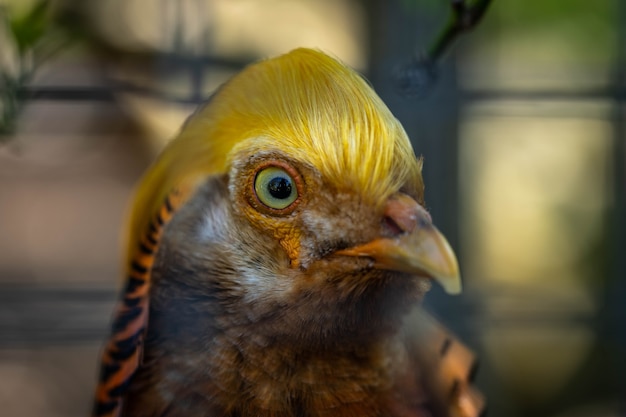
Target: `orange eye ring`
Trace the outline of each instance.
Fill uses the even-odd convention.
[[[255,171],[254,175],[250,177],[250,183],[248,189],[248,199],[250,204],[258,211],[275,216],[283,216],[291,213],[297,206],[302,198],[304,187],[303,179],[299,172],[289,164],[283,161],[277,160],[272,160],[259,165]]]

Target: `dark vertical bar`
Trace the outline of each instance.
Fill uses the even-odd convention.
[[[436,82],[422,98],[404,98],[398,94],[394,77],[394,71],[398,65],[405,63],[421,45],[425,51],[433,38],[445,23],[449,12],[449,3],[443,2],[438,6],[420,6],[419,2],[389,1],[367,1],[371,31],[369,72],[368,76],[377,92],[404,126],[418,155],[424,155],[424,178],[426,185],[426,203],[437,225],[444,233],[454,248],[458,248],[458,125],[460,96],[456,78],[454,55],[447,56],[440,64]]]
[[[450,11],[450,2],[411,2],[399,0],[371,0],[367,3],[370,28],[370,47],[369,78],[377,92],[404,126],[411,140],[417,155],[424,155],[425,204],[432,214],[435,224],[446,236],[457,253],[461,257],[458,220],[460,215],[459,198],[459,135],[462,98],[460,88],[458,84],[454,51],[449,51],[438,64],[435,84],[419,98],[406,99],[398,94],[397,81],[394,77],[397,66],[405,63],[419,49],[427,50],[434,38],[448,19]],[[480,356],[481,328],[477,306],[480,300],[472,298],[466,293],[455,298],[448,295],[435,285],[426,298],[426,307],[432,312],[456,335]],[[478,387],[482,392],[492,394],[498,390],[490,380],[493,374],[483,367],[479,371]],[[503,400],[498,403],[501,412],[507,401]]]
[[[204,100],[203,93],[203,88],[204,80],[205,68],[202,64],[198,63],[194,63],[190,68],[191,96],[190,94],[191,100],[195,103],[200,103]]]
[[[425,201],[435,223],[460,255],[458,222],[459,212],[458,143],[461,94],[457,82],[455,58],[452,52],[439,63],[438,76],[434,84],[420,98],[406,98],[400,95],[397,89],[396,68],[407,61],[419,48],[426,50],[449,16],[451,6],[445,1],[438,4],[417,2],[372,0],[367,2],[370,28],[370,47],[369,78],[377,92],[404,126],[417,154],[424,156]],[[473,345],[478,336],[470,331],[472,301],[466,295],[451,297],[435,286],[426,299],[427,306],[465,341]]]

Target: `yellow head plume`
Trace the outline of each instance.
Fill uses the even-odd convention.
[[[144,177],[138,190],[131,215],[128,255],[132,257],[137,240],[168,194],[175,188],[191,190],[199,180],[209,175],[228,172],[232,154],[241,150],[258,151],[276,149],[317,168],[324,177],[342,187],[356,190],[365,200],[378,205],[401,187],[421,200],[423,186],[420,173],[421,161],[417,160],[404,130],[382,101],[360,75],[334,59],[316,50],[298,49],[285,55],[249,66],[217,91],[212,100],[189,119],[176,139],[170,143]]]

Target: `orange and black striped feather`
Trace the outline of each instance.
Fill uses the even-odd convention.
[[[127,266],[127,279],[113,319],[112,333],[102,355],[99,378],[92,415],[96,417],[119,417],[122,407],[123,397],[131,380],[142,360],[144,331],[146,329],[148,318],[150,279],[151,270],[163,229],[182,202],[182,195],[175,191],[166,197],[162,205],[139,240]]]

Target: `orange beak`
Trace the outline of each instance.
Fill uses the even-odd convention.
[[[461,292],[461,280],[456,256],[446,239],[435,227],[432,223],[429,214],[412,198],[404,194],[396,194],[387,203],[384,214],[386,221],[393,226],[397,236],[378,238],[365,244],[335,252],[337,254],[347,256],[369,257],[374,260],[374,268],[402,272],[434,279],[450,294],[457,294]]]

